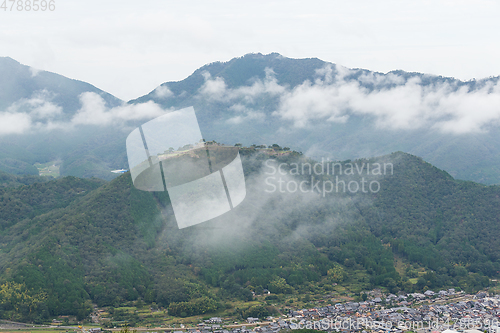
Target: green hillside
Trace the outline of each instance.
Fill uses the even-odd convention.
[[[0,188],[12,187],[16,187],[24,185],[30,185],[36,183],[49,181],[53,179],[52,177],[43,177],[36,175],[15,175],[0,171]]]
[[[68,177],[53,181],[0,190],[1,229],[0,236],[0,312],[4,318],[29,321],[41,321],[56,315],[73,315],[83,319],[92,311],[92,305],[116,307],[139,300],[168,308],[170,315],[181,316],[214,312],[228,307],[231,300],[250,301],[253,292],[260,293],[264,288],[279,295],[302,295],[334,292],[334,282],[357,293],[379,285],[393,292],[452,286],[472,291],[489,285],[488,276],[496,276],[499,269],[498,227],[500,188],[455,180],[448,174],[412,155],[397,153],[373,159],[341,162],[344,171],[350,163],[392,163],[394,171],[382,177],[366,174],[350,175],[342,174],[338,180],[361,181],[361,177],[381,183],[378,193],[335,193],[269,193],[270,160],[283,164],[282,172],[314,162],[295,152],[283,151],[277,146],[273,149],[242,148],[248,195],[242,204],[223,216],[190,228],[178,230],[166,194],[137,191],[127,173],[107,183]],[[310,179],[310,174],[293,175],[275,173],[289,184]],[[395,255],[406,263],[406,271],[396,271]],[[317,180],[337,182],[336,175],[315,175]]]

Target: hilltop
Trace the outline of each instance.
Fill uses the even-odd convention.
[[[54,315],[74,315],[83,320],[92,310],[91,303],[110,308],[139,301],[168,309],[170,316],[182,316],[222,311],[237,313],[233,302],[247,302],[266,289],[285,298],[299,295],[347,292],[351,295],[379,286],[391,292],[456,287],[469,292],[486,287],[499,270],[498,231],[500,188],[457,180],[418,157],[400,152],[375,158],[334,162],[345,171],[341,174],[295,173],[292,169],[309,170],[302,165],[315,166],[317,162],[298,153],[275,146],[262,153],[257,147],[240,148],[247,184],[247,198],[235,210],[208,222],[179,231],[166,193],[137,191],[133,186],[128,172],[107,183],[68,177],[48,182],[3,189],[1,194],[2,216],[7,216],[0,233],[0,283],[6,291],[16,287],[5,283],[10,281],[27,290],[36,301],[29,312],[19,312],[2,302],[5,318],[40,321]],[[293,182],[311,181],[311,175],[321,182],[318,189],[329,182],[378,182],[381,188],[376,191],[316,191],[306,186],[307,192],[294,191]],[[385,175],[374,171],[377,165],[393,165]],[[363,166],[363,171],[349,174],[348,169],[357,170]],[[285,192],[278,190],[282,180]]]

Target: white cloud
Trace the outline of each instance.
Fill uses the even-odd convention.
[[[85,92],[80,95],[80,101],[82,105],[81,109],[77,112],[71,121],[71,124],[76,125],[82,124],[87,125],[120,125],[124,122],[133,120],[150,119],[165,114],[166,111],[154,102],[150,101],[146,103],[136,104],[125,104],[110,109],[106,107],[105,102],[101,96],[92,92]]]
[[[257,79],[252,85],[248,86],[242,86],[235,89],[229,90],[228,95],[229,99],[237,99],[242,98],[248,102],[253,104],[254,99],[264,94],[268,94],[272,96],[279,95],[286,91],[286,87],[279,85],[275,76],[275,72],[269,68],[265,68],[265,79],[263,80]]]
[[[38,105],[34,107],[31,113],[31,115],[35,117],[44,119],[47,118],[51,118],[62,113],[62,107],[59,106],[49,102],[43,102]]]
[[[278,84],[274,71],[269,68],[265,68],[265,80],[256,79],[251,85],[245,85],[232,89],[228,88],[223,78],[219,77],[212,79],[211,75],[207,72],[201,73],[204,77],[205,81],[201,88],[199,89],[200,97],[212,100],[226,102],[241,99],[247,103],[254,103],[256,98],[258,98],[265,94],[273,96],[277,96],[285,92],[287,88]]]
[[[463,88],[442,98],[441,98],[439,107],[445,115],[449,115],[453,118],[446,120],[438,121],[434,126],[446,132],[463,133],[484,131],[491,125],[499,125],[500,121],[500,84],[492,86],[487,86],[479,90],[467,93],[467,89]],[[489,91],[491,87],[493,92]]]
[[[63,116],[63,108],[50,101],[52,95],[46,91],[39,91],[34,94],[32,98],[28,99],[22,99],[14,103],[3,112],[0,112],[0,135],[19,134],[36,131],[48,131],[56,129],[60,129],[69,130],[79,125],[118,126],[123,126],[129,121],[152,119],[164,114],[168,111],[163,109],[158,105],[151,101],[140,104],[124,104],[118,107],[108,108],[103,98],[99,95],[93,92],[87,92],[83,93],[79,96],[81,107],[70,120],[62,120],[59,116]]]
[[[324,82],[323,81],[320,77],[324,77],[324,81],[326,83],[331,83],[333,80],[333,70],[331,65],[327,65],[319,69],[314,70],[319,77],[317,80],[318,83]],[[340,69],[340,66],[336,66],[339,67]]]
[[[0,112],[0,135],[21,134],[25,132],[31,128],[31,118],[28,114],[20,113]]]
[[[73,118],[72,121],[73,124],[81,124],[104,125],[109,124],[112,120],[112,115],[107,110],[104,99],[96,93],[89,92],[85,92],[80,95],[80,101],[82,106],[77,112]]]
[[[19,100],[8,107],[4,112],[0,112],[0,135],[18,134],[22,134],[34,129],[46,129],[49,123],[53,123],[52,120],[62,114],[62,108],[51,101],[54,95],[45,90],[44,90],[34,92],[31,98],[24,98]],[[57,127],[57,125],[50,125],[53,127]]]
[[[311,119],[325,119],[335,122],[343,122],[347,121],[348,117],[346,110],[348,106],[346,98],[346,94],[352,90],[352,85],[346,85],[338,87],[329,85],[325,86],[321,84],[319,85],[312,84],[307,81],[282,95],[279,109],[274,114],[279,116],[284,119],[293,121],[296,127],[305,127]]]
[[[465,87],[459,89],[447,83],[424,85],[418,77],[406,81],[404,78],[393,73],[385,76],[378,74],[360,75],[360,81],[364,83],[374,83],[375,89],[371,90],[364,87],[357,81],[345,81],[349,71],[342,70],[340,77],[333,84],[329,76],[331,72],[327,70],[317,72],[325,76],[324,80],[319,79],[312,83],[307,81],[281,95],[280,106],[273,115],[292,121],[295,127],[304,127],[315,121],[324,121],[343,122],[347,121],[350,115],[362,115],[374,117],[377,126],[382,128],[395,129],[413,129],[427,127],[432,127],[444,131],[458,134],[483,131],[492,124],[500,123],[500,85],[491,83],[482,88],[470,91]]]
[[[235,116],[227,120],[227,123],[232,124],[239,124],[246,121],[252,120],[261,121],[265,120],[266,116],[264,112],[260,111],[257,111],[247,107],[241,104],[236,104],[228,108],[232,111],[235,111],[238,115]]]
[[[393,73],[383,74],[372,72],[366,72],[360,75],[358,79],[361,83],[366,84],[372,84],[376,87],[384,86],[390,84],[394,84],[399,85],[405,83],[405,79],[401,76],[399,76]]]
[[[41,71],[42,73],[42,70],[30,66],[29,69],[31,73],[32,78],[33,77],[37,76]]]
[[[315,71],[317,78],[312,82],[307,80],[293,88],[279,84],[272,69],[266,68],[266,79],[256,79],[250,84],[230,89],[221,77],[212,78],[208,72],[204,73],[205,82],[199,91],[199,97],[228,104],[229,111],[236,113],[226,121],[232,125],[252,120],[264,120],[266,116],[263,110],[255,111],[260,107],[255,107],[264,95],[276,98],[278,106],[272,114],[284,120],[291,121],[295,127],[305,127],[316,122],[325,122],[346,123],[354,115],[372,117],[376,127],[388,129],[407,130],[422,128],[432,128],[445,132],[458,134],[485,131],[491,125],[500,124],[500,86],[492,81],[480,88],[469,91],[468,85],[459,89],[457,82],[438,81],[436,77],[425,75],[421,78],[435,83],[423,84],[419,76],[407,77],[395,73],[381,74],[349,69],[341,66],[328,65]]]
[[[461,86],[456,82],[435,81],[425,86],[417,75],[409,79],[397,74],[362,73],[339,66],[330,65],[316,71],[317,77],[313,82],[307,81],[292,88],[279,84],[272,69],[266,69],[265,79],[255,79],[246,85],[230,89],[221,77],[212,78],[208,72],[203,73],[205,81],[199,91],[198,98],[225,103],[229,112],[226,122],[233,125],[248,121],[261,122],[266,119],[265,107],[277,105],[271,114],[300,128],[319,122],[347,123],[354,116],[373,117],[374,126],[387,129],[408,130],[423,128],[431,128],[447,133],[457,134],[486,131],[500,124],[500,84],[493,80],[476,83],[479,88],[470,89],[468,85]],[[109,108],[102,97],[95,93],[87,92],[80,95],[81,107],[70,120],[62,121],[63,109],[53,102],[54,95],[46,91],[37,91],[31,98],[19,100],[1,113],[2,124],[0,134],[22,133],[31,130],[50,130],[56,128],[71,128],[77,125],[121,126],[130,121],[151,119],[168,112],[153,102],[138,104],[124,104],[117,107]],[[172,92],[166,87],[158,87],[156,93],[167,98]],[[354,73],[358,76],[357,80],[352,79]],[[260,105],[266,100],[265,106]]]
[[[212,79],[210,73],[206,72],[201,73],[204,76],[205,80],[204,84],[202,86],[199,91],[202,96],[210,100],[222,100],[226,99],[227,91],[227,87],[223,79],[219,77]]]
[[[51,101],[54,96],[55,95],[50,93],[46,90],[42,90],[34,92],[31,98],[27,99],[24,98],[12,104],[7,110],[8,112],[15,113],[24,112],[29,114],[33,117],[39,119],[49,119],[54,117],[62,113],[62,108]]]
[[[165,85],[161,85],[157,87],[154,92],[157,98],[166,99],[171,97],[175,94]]]

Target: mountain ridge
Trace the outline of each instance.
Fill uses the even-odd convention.
[[[168,111],[194,105],[203,136],[227,144],[241,143],[245,145],[281,143],[317,159],[326,158],[339,160],[381,155],[400,150],[420,156],[451,173],[454,177],[489,184],[500,184],[500,132],[494,121],[477,124],[480,130],[461,133],[447,132],[436,127],[439,123],[449,129],[459,129],[466,121],[455,124],[446,124],[454,115],[442,116],[435,124],[418,125],[422,119],[411,119],[411,114],[430,105],[431,109],[421,117],[428,115],[457,109],[455,115],[466,114],[458,106],[473,104],[474,98],[487,99],[495,94],[488,86],[495,87],[500,77],[492,77],[479,80],[463,81],[448,77],[396,70],[384,74],[363,69],[350,69],[315,58],[301,59],[290,59],[276,53],[266,54],[248,54],[228,61],[208,64],[196,70],[184,80],[164,83],[146,95],[130,101],[126,105],[130,108],[155,105]],[[126,136],[121,124],[111,124],[105,127],[98,124],[72,137],[71,144],[66,144],[66,135],[55,130],[39,139],[36,134],[30,136],[20,135],[3,136],[0,151],[0,169],[20,174],[37,172],[30,164],[62,159],[61,174],[88,177],[95,176],[110,180],[114,176],[109,170],[127,167],[125,148],[123,142]],[[415,110],[403,103],[423,95],[427,96]],[[432,105],[446,102],[454,98],[451,106],[444,105],[438,112],[432,109]],[[55,102],[45,105],[55,111],[65,108]],[[364,101],[357,113],[349,103],[360,101]],[[69,102],[67,118],[78,105]],[[394,100],[404,101],[400,108],[390,107]],[[102,111],[107,118],[113,109],[111,104]],[[132,127],[140,125],[138,120],[125,124]],[[391,96],[400,93],[410,93],[410,97]],[[24,65],[25,76],[31,76],[29,68]],[[14,102],[10,107],[20,108],[19,103]],[[349,91],[355,89],[355,94],[350,98]],[[380,117],[377,110],[387,112]],[[442,92],[444,97],[434,100]]]
[[[0,128],[0,170],[16,174],[39,174],[34,164],[56,161],[61,165],[62,175],[95,176],[110,180],[113,175],[108,172],[110,161],[121,159],[117,166],[122,166],[124,156],[113,152],[111,158],[94,153],[105,148],[122,130],[108,128],[104,134],[102,128],[82,125],[72,126],[71,121],[83,107],[82,97],[87,94],[100,98],[105,106],[109,108],[123,106],[122,101],[88,83],[46,71],[39,71],[22,64],[11,58],[0,57],[0,111],[1,121],[9,122],[9,127]],[[78,167],[72,167],[74,149],[78,149]],[[89,145],[92,141],[100,143],[94,148]],[[99,104],[93,104],[93,109],[98,108]]]
[[[0,109],[10,106],[15,102],[21,99],[29,99],[33,97],[33,92],[46,90],[54,95],[52,99],[56,104],[64,108],[65,113],[74,114],[80,107],[78,95],[85,91],[93,92],[99,94],[110,106],[117,106],[121,104],[121,100],[87,82],[69,78],[55,73],[35,69],[29,66],[24,65],[9,57],[0,57],[0,75],[10,80],[0,80]]]
[[[69,177],[49,182],[2,190],[3,213],[18,216],[16,224],[6,223],[0,233],[0,285],[9,280],[48,295],[43,309],[24,319],[32,321],[55,315],[73,315],[84,319],[91,310],[91,302],[105,307],[139,300],[175,311],[182,302],[196,308],[203,299],[212,304],[209,312],[224,308],[224,304],[234,299],[252,300],[251,293],[265,288],[284,295],[310,292],[310,288],[328,291],[334,281],[357,292],[379,286],[394,292],[455,286],[476,291],[489,285],[487,276],[496,276],[499,268],[497,246],[486,249],[487,244],[497,244],[500,234],[495,228],[485,235],[478,226],[498,224],[500,187],[454,180],[450,175],[415,156],[400,152],[376,158],[340,162],[345,166],[354,163],[392,163],[395,171],[382,177],[371,174],[341,175],[343,181],[359,181],[361,177],[379,181],[381,190],[374,193],[331,192],[325,196],[320,193],[268,192],[269,170],[266,159],[284,163],[286,174],[281,176],[285,182],[311,180],[308,174],[292,176],[293,163],[317,163],[299,153],[286,151],[281,154],[270,154],[255,148],[243,148],[241,152],[247,185],[247,198],[237,209],[211,221],[185,229],[177,229],[167,193],[150,193],[134,189],[129,174],[123,174],[107,184]],[[405,259],[409,273],[397,273],[394,261],[395,254]],[[425,279],[417,285],[410,282],[413,270],[425,268]],[[51,206],[56,194],[67,198],[63,205]],[[30,200],[32,205],[22,217],[17,211]],[[321,181],[335,180],[335,175],[314,175]],[[447,249],[457,247],[462,249],[453,253]],[[470,194],[476,200],[470,203]]]
[[[224,75],[227,69],[238,65],[238,62],[249,58],[256,61],[260,60],[286,60],[292,63],[309,62],[313,69],[318,69],[328,64],[335,67],[340,65],[315,58],[288,58],[278,53],[274,52],[269,54],[253,53],[249,53],[243,56],[234,58],[225,62],[218,61],[207,64],[197,69],[185,79],[178,81],[168,81],[164,82],[147,94],[128,101],[128,103],[140,103],[150,100],[154,100],[160,103],[163,102],[155,96],[155,91],[158,87],[167,86],[176,94],[182,93],[182,89],[197,83],[201,86],[203,79],[199,77],[205,71],[214,76],[226,77],[231,75]],[[443,81],[453,82],[458,82],[462,85],[477,83],[482,84],[486,81],[491,80],[499,81],[500,75],[479,79],[461,80],[454,77],[428,73],[410,72],[400,69],[392,70],[385,73],[374,71],[368,69],[355,67],[350,69],[354,71],[359,75],[367,72],[384,76],[392,74],[397,75],[402,75],[406,77],[434,78],[438,78]],[[256,78],[263,79],[265,76],[263,70],[267,67],[272,67],[272,61],[270,66],[258,66],[251,71],[257,74],[245,76],[236,80],[230,80],[227,82],[229,86],[237,86],[246,84],[250,80]],[[291,86],[293,87],[302,83],[308,79],[312,81],[313,77],[309,71],[307,74],[300,76],[295,76]],[[287,79],[283,80],[288,83]]]
[[[498,85],[499,76],[478,80],[462,81],[455,78],[397,70],[384,74],[362,69],[349,69],[314,58],[306,59],[290,59],[274,53],[269,55],[249,54],[223,63],[219,62],[203,66],[182,81],[164,83],[148,94],[128,103],[153,101],[167,108],[195,107],[202,132],[205,136],[227,144],[242,143],[246,145],[278,142],[316,158],[342,159],[381,155],[398,150],[422,156],[434,164],[451,172],[455,177],[490,184],[500,183],[499,155],[500,131],[493,123],[486,123],[483,130],[460,133],[447,132],[439,129],[431,122],[426,126],[411,128],[421,120],[410,121],[402,127],[391,128],[391,124],[418,111],[404,108],[404,102],[400,109],[391,111],[385,118],[377,116],[377,108],[384,110],[386,104],[391,105],[393,99],[403,99],[406,93],[414,94],[406,97],[411,101],[421,95],[430,96],[428,101],[421,101],[421,108],[437,103],[439,94],[443,93],[443,104],[455,95],[459,104],[469,94],[495,94],[488,87]],[[354,113],[342,104],[351,100],[336,104],[335,100],[349,94],[352,86],[357,87],[355,96],[366,100],[364,113]],[[375,101],[380,104],[371,109],[369,105]],[[456,107],[452,106],[442,108],[453,111]],[[403,94],[391,97],[390,92],[399,93]],[[340,109],[339,116],[335,116],[335,109]],[[164,89],[168,95],[157,94]],[[327,116],[330,112],[334,115],[331,120]],[[386,125],[380,126],[376,123],[383,121]],[[302,118],[306,119],[303,126]]]

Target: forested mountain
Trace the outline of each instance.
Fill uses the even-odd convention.
[[[148,94],[130,102],[134,104],[152,101],[168,108],[195,106],[203,135],[231,145],[237,142],[246,144],[279,142],[314,158],[348,159],[382,155],[395,151],[402,151],[417,155],[452,174],[456,178],[490,184],[500,183],[500,132],[497,125],[498,95],[498,77],[464,82],[453,78],[397,70],[384,74],[362,69],[350,69],[317,59],[291,59],[275,53],[267,55],[251,54],[225,62],[217,62],[203,66],[186,79],[178,82],[166,82]],[[487,118],[474,117],[477,111]]]
[[[88,83],[68,78],[51,72],[43,71],[23,65],[11,58],[7,57],[0,57],[0,110],[4,110],[13,106],[14,103],[29,100],[35,98],[45,98],[47,102],[60,107],[64,110],[64,116],[67,118],[72,115],[81,107],[79,95],[85,92],[93,92],[100,95],[110,106],[116,106],[122,104],[119,99],[103,91]]]
[[[165,112],[194,105],[203,136],[227,144],[242,143],[246,145],[277,142],[317,159],[326,158],[338,160],[384,155],[394,151],[402,151],[416,155],[445,170],[456,178],[488,184],[500,184],[500,132],[498,126],[498,77],[464,82],[453,78],[397,70],[384,74],[362,69],[350,69],[317,59],[292,59],[273,53],[268,55],[250,54],[224,62],[216,62],[204,66],[182,81],[164,83],[149,93],[126,104],[89,84],[24,66],[9,58],[0,58],[0,121],[16,125],[0,127],[0,170],[17,174],[37,174],[32,164],[59,161],[61,175],[110,179],[115,176],[109,170],[127,168],[124,140],[133,128]]]
[[[70,314],[83,318],[91,312],[91,302],[103,306],[114,306],[139,299],[168,308],[170,315],[184,316],[215,311],[231,299],[248,300],[265,288],[276,294],[307,293],[332,290],[332,283],[355,285],[359,292],[379,285],[392,291],[457,286],[469,291],[485,287],[500,268],[498,246],[499,187],[455,180],[448,174],[417,157],[400,152],[374,158],[323,164],[329,171],[318,172],[322,166],[301,154],[274,145],[274,149],[241,148],[248,194],[243,203],[231,211],[208,222],[178,230],[167,193],[137,191],[127,173],[107,183],[70,177],[0,190],[1,229],[0,234],[0,307],[5,318],[37,321],[52,315]],[[410,269],[405,272],[395,270],[395,256],[407,261]],[[416,268],[425,268],[426,274],[418,276]]]
[[[0,171],[0,188],[12,187],[16,187],[24,185],[30,185],[36,183],[47,182],[55,178],[51,177],[32,175],[15,175]]]
[[[113,142],[113,138],[122,131],[116,128],[103,131],[101,127],[96,128],[85,123],[85,121],[75,122],[74,119],[82,116],[86,104],[90,103],[89,98],[93,96],[102,100],[102,104],[110,108],[122,105],[122,101],[90,84],[45,71],[41,71],[22,64],[8,57],[0,57],[0,123],[0,170],[14,174],[32,174],[37,175],[38,171],[34,164],[55,161],[62,163],[62,174],[86,177],[96,176],[109,179],[110,164],[123,164],[123,148]],[[119,149],[109,151],[109,143],[114,143]],[[93,112],[98,112],[99,104],[92,104]],[[76,158],[79,165],[73,165]],[[108,150],[103,155],[102,150]]]

